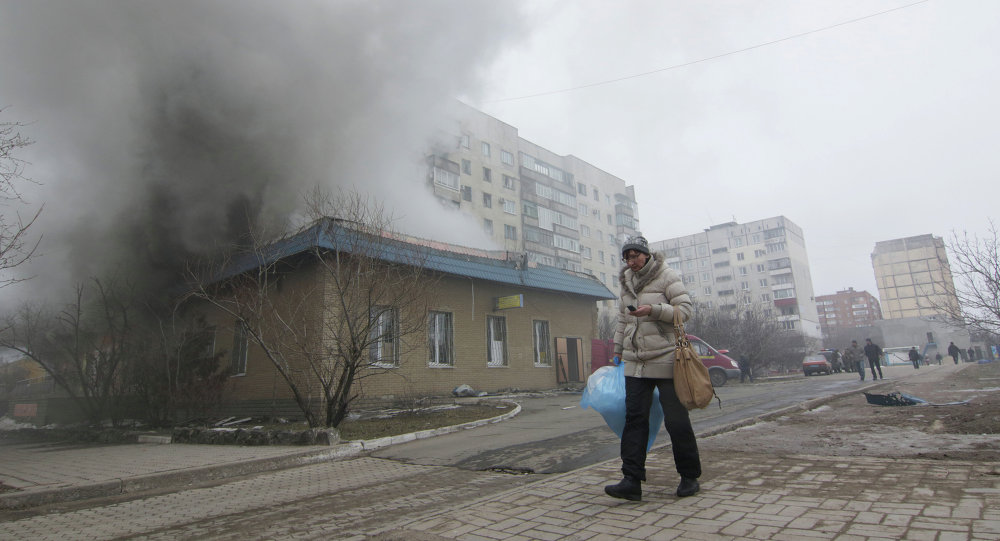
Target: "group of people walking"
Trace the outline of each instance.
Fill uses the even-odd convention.
[[[843,352],[844,361],[847,366],[856,370],[860,377],[861,382],[865,380],[865,373],[864,360],[867,359],[871,372],[872,380],[884,379],[881,363],[881,358],[883,354],[881,347],[868,338],[863,349],[858,344],[856,340],[851,340],[851,346]]]

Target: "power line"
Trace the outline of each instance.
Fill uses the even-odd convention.
[[[847,25],[896,11],[906,9],[931,0],[920,0],[916,2],[849,20],[785,37],[771,41],[724,53],[662,68],[609,80],[585,84],[567,88],[514,97],[487,101],[486,103],[496,103],[521,100],[562,93],[611,84],[667,71],[678,69],[705,62],[761,48]]]

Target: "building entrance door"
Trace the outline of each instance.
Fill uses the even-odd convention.
[[[581,338],[574,338],[562,337],[556,339],[557,377],[557,383],[561,384],[572,383],[583,383],[583,351]]]

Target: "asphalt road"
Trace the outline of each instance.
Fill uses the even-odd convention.
[[[561,473],[617,457],[619,453],[619,440],[594,410],[579,407],[580,394],[561,393],[552,395],[513,397],[523,408],[519,415],[502,423],[390,447],[374,452],[373,456],[411,464],[458,467],[463,469],[534,473]],[[732,382],[716,390],[722,402],[721,409],[715,401],[708,408],[690,413],[697,434],[788,407],[813,399],[859,388],[861,384],[856,374],[840,374],[793,378],[743,385]],[[666,431],[662,429],[654,445],[668,443]]]

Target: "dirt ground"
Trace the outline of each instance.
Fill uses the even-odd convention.
[[[882,406],[869,404],[861,392],[844,396],[805,412],[797,413],[700,440],[698,446],[706,451],[735,451],[789,455],[805,454],[827,456],[874,456],[915,457],[944,460],[1000,460],[1000,363],[965,364],[956,372],[931,371],[900,381],[886,380],[885,384],[867,392],[878,394],[901,393],[928,401],[929,405],[907,406]],[[938,405],[952,402],[962,402],[954,405]]]

